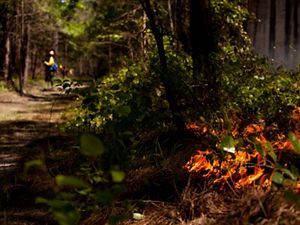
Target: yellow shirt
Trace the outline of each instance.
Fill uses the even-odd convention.
[[[49,61],[50,62],[44,61],[44,64],[48,65],[46,66],[51,66],[55,63],[54,58],[53,56],[50,56]]]

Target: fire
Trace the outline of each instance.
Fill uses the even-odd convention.
[[[241,179],[237,182],[235,183],[235,187],[238,188],[240,188],[244,186],[248,186],[250,185],[260,178],[264,173],[264,169],[263,169],[259,167],[255,167],[254,172],[254,174],[247,176],[246,177]]]
[[[243,151],[237,151],[234,156],[230,153],[228,153],[222,158],[210,159],[214,155],[212,150],[208,150],[204,151],[198,151],[196,155],[192,157],[190,161],[184,166],[189,172],[194,173],[203,174],[203,177],[208,178],[213,178],[211,182],[212,185],[218,186],[222,189],[227,184],[232,183],[235,188],[239,189],[245,186],[253,184],[264,174],[264,170],[260,167],[254,167],[253,174],[248,175],[250,170],[247,166],[251,167],[250,166],[251,161],[259,159],[259,154],[256,152],[251,154]]]
[[[261,124],[251,124],[247,126],[244,131],[244,135],[247,136],[251,135],[252,134],[256,134],[261,132],[265,129],[264,128]]]
[[[198,155],[195,155],[189,163],[190,166],[189,171],[192,172],[190,171],[200,172],[210,170],[214,169],[213,168],[213,164],[212,166],[206,158],[206,156],[211,154],[212,152],[208,150],[204,152],[198,151]]]
[[[216,143],[216,149],[209,148],[204,151],[198,150],[196,154],[188,161],[184,167],[187,171],[201,176],[208,181],[208,185],[222,189],[228,187],[239,189],[249,186],[254,186],[258,185],[266,189],[271,187],[272,183],[272,177],[275,171],[277,171],[276,164],[281,162],[282,155],[284,151],[289,151],[293,150],[293,146],[287,137],[273,127],[266,127],[262,124],[251,124],[240,130],[237,123],[232,127],[232,131],[224,130],[215,130],[210,128],[206,125],[189,124],[188,128],[194,130],[198,133],[204,134],[208,134],[218,137],[228,134],[237,139],[241,139],[241,143],[238,147],[234,146],[230,147],[235,151],[227,151],[224,146],[224,152],[220,151],[220,143]],[[300,116],[300,107],[293,111],[292,120],[299,122]],[[300,181],[296,179],[297,183],[293,188],[300,193]],[[268,137],[268,132],[270,132]]]

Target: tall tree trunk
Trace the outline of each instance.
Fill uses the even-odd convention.
[[[293,44],[296,50],[297,48],[298,50],[299,39],[298,41],[299,33],[299,29],[298,25],[299,25],[298,19],[299,15],[298,6],[299,8],[299,2],[296,0],[295,0],[294,5],[293,22],[294,26],[293,39]]]
[[[217,106],[218,102],[218,92],[216,72],[213,63],[211,59],[211,53],[215,52],[217,48],[217,37],[214,31],[212,19],[210,1],[208,0],[190,0],[190,36],[192,48],[193,72],[194,79],[201,81],[202,89],[201,93],[203,98],[203,104],[213,106]]]
[[[276,0],[271,0],[270,11],[270,32],[269,49],[270,55],[273,59],[275,55],[274,51],[275,45],[276,25]]]
[[[8,81],[9,75],[9,64],[10,48],[10,44],[9,25],[9,18],[7,7],[9,6],[4,5],[0,5],[4,8],[2,11],[3,15],[2,13],[1,23],[0,26],[2,26],[2,31],[0,35],[1,35],[0,43],[1,43],[0,49],[1,57],[0,55],[1,60],[0,65],[3,69],[1,74],[6,82]]]
[[[168,0],[168,10],[170,25],[171,32],[172,36],[175,36],[175,32],[173,18],[172,2],[172,0]]]
[[[59,48],[58,50],[59,46],[59,36],[58,29],[55,29],[53,36],[53,40],[54,40],[53,44],[53,48],[55,51],[56,55],[59,54]]]
[[[5,49],[5,53],[3,69],[4,73],[4,78],[6,82],[9,82],[10,78],[11,80],[10,72],[9,67],[10,69],[10,38],[8,34],[6,37]]]
[[[32,51],[31,54],[31,63],[32,61],[31,66],[31,71],[32,79],[34,80],[36,77],[37,59],[38,59],[37,55],[37,51]]]
[[[147,16],[145,12],[143,14],[143,23],[141,35],[142,40],[141,43],[141,53],[143,61],[144,62],[145,62],[147,53],[146,47],[147,45],[147,37],[146,33],[147,27]]]
[[[180,111],[176,103],[175,96],[176,96],[175,85],[173,85],[172,79],[168,68],[164,45],[163,40],[163,35],[161,31],[159,29],[156,23],[156,20],[150,0],[140,0],[140,2],[148,18],[149,24],[156,42],[159,58],[161,67],[160,78],[165,88],[166,94],[166,98],[169,103],[171,112],[172,112],[173,118],[176,125],[179,130],[181,130],[185,129],[185,125],[183,119],[180,114]]]
[[[190,53],[191,48],[191,44],[189,38],[189,29],[188,31],[189,24],[185,21],[189,21],[185,18],[188,17],[186,12],[187,2],[186,0],[177,0],[175,6],[175,14],[174,18],[176,22],[175,21],[175,26],[177,38],[182,44],[183,48],[185,52]]]
[[[20,63],[19,80],[19,91],[22,96],[24,92],[24,82],[25,64],[25,60],[26,60],[24,56],[24,46],[23,48],[25,33],[24,9],[24,0],[22,0],[21,3],[21,13],[20,17],[21,23],[21,27],[20,44]]]
[[[20,66],[19,85],[19,90],[21,95],[25,94],[24,93],[24,89],[28,78],[28,69],[29,61],[28,63],[29,57],[28,58],[29,42],[29,33],[30,31],[29,24],[25,24],[25,20],[24,17],[25,13],[25,9],[24,0],[22,0],[21,5],[21,34],[20,53]]]
[[[292,15],[292,1],[290,0],[286,0],[286,4],[285,21],[285,58],[289,60],[291,43],[291,39],[292,31],[291,27],[292,27],[291,21]]]
[[[26,84],[28,79],[29,65],[29,55],[30,37],[30,27],[28,23],[25,28],[24,39],[23,37],[22,52],[22,58],[24,58],[24,64],[23,81],[23,86],[25,87]]]

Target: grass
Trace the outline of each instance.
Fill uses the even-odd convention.
[[[8,91],[7,86],[6,88],[6,83],[4,81],[0,81],[0,93],[2,93]]]

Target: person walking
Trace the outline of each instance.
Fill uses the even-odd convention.
[[[44,61],[45,67],[45,80],[48,84],[48,88],[50,83],[51,87],[53,86],[53,78],[56,71],[57,73],[57,65],[55,61],[55,52],[54,50],[50,50],[48,54],[48,61]]]

